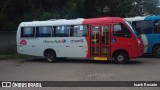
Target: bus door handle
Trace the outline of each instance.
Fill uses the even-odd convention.
[[[69,47],[71,46],[67,46],[65,47]]]
[[[84,46],[80,46],[78,47],[82,47]]]

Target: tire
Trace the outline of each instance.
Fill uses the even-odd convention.
[[[123,52],[117,52],[114,57],[115,61],[115,63],[120,64],[126,64],[129,60],[127,53]]]
[[[155,57],[160,58],[160,46],[157,46],[153,49],[153,53]]]
[[[51,52],[47,52],[45,55],[45,59],[50,63],[52,63],[56,61],[57,59],[55,52],[51,51],[53,52],[49,51]]]

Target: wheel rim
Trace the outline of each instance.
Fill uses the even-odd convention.
[[[54,58],[52,54],[48,54],[50,55],[47,55],[47,60],[49,61],[53,61]]]
[[[123,61],[124,59],[123,55],[119,55],[118,57],[118,61]]]

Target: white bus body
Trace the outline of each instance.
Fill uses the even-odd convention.
[[[87,52],[88,48],[87,46],[87,42],[85,38],[86,37],[46,37],[40,38],[42,37],[36,38],[32,37],[28,38],[21,38],[20,31],[21,27],[28,27],[49,26],[53,26],[70,25],[81,25],[83,20],[84,19],[79,19],[75,20],[66,20],[48,21],[44,21],[24,22],[20,24],[18,29],[17,36],[17,49],[18,53],[23,54],[38,56],[44,56],[44,51],[47,49],[51,49],[55,50],[57,58],[58,57],[86,57]],[[22,45],[20,44],[25,44],[26,42],[26,45]],[[26,41],[23,41],[24,40]]]

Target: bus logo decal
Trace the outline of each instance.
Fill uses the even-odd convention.
[[[22,45],[26,45],[27,43],[27,41],[25,40],[21,40],[20,43]]]
[[[116,43],[116,39],[114,37],[112,40],[113,43]]]
[[[74,43],[83,43],[85,41],[82,39],[78,40],[72,40],[69,42]]]
[[[65,39],[61,39],[63,40],[53,40],[55,41],[44,40],[43,43],[66,43],[68,41]]]
[[[65,43],[68,41],[65,39],[63,39],[62,42]]]
[[[61,39],[63,40],[55,40],[55,43],[66,43],[68,41],[65,39]]]

